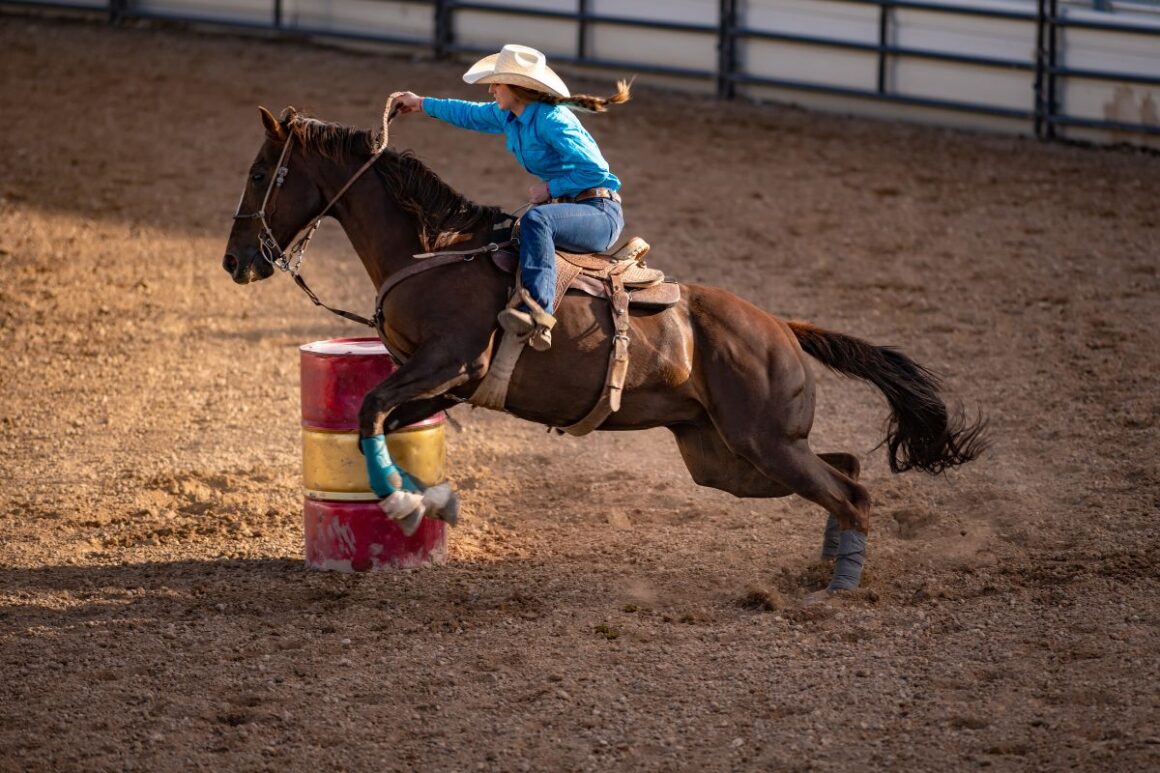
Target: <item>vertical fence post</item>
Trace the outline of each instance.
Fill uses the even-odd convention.
[[[736,52],[737,22],[737,0],[720,0],[719,8],[717,94],[718,98],[731,99],[735,96],[735,83],[732,77],[737,71]]]
[[[1044,130],[1046,103],[1044,91],[1045,83],[1046,54],[1045,47],[1047,21],[1046,16],[1046,6],[1047,0],[1037,0],[1036,23],[1035,68],[1034,91],[1034,133],[1037,139],[1044,139]]]
[[[273,5],[273,25],[276,30],[281,30],[283,23],[283,0],[274,0]]]
[[[879,11],[878,50],[877,73],[877,92],[881,95],[886,94],[886,49],[889,43],[889,30],[891,11],[891,4],[887,1],[880,4]]]
[[[1059,11],[1058,0],[1049,0],[1049,10],[1047,22],[1047,56],[1046,85],[1045,136],[1049,139],[1054,139],[1056,135],[1056,127],[1054,119],[1058,112],[1057,89],[1057,78],[1055,70],[1058,65],[1058,27]]]
[[[109,0],[108,5],[108,22],[110,26],[115,26],[120,23],[125,14],[125,7],[127,0]]]
[[[448,49],[452,41],[453,36],[451,26],[451,9],[449,5],[449,0],[435,0],[434,7],[434,39],[433,43],[434,55],[437,59],[444,59],[448,54]]]
[[[588,55],[588,26],[587,17],[589,10],[589,0],[578,0],[577,5],[578,24],[577,39],[577,58],[582,61],[586,59]]]

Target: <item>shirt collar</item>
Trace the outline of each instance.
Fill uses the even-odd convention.
[[[517,116],[513,113],[509,113],[510,117],[509,120],[514,119],[518,121],[522,124],[526,125],[533,121],[535,116],[544,105],[542,102],[536,101],[527,104],[521,114]]]

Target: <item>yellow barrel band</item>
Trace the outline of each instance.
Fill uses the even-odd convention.
[[[359,436],[357,432],[333,431],[303,428],[303,484],[307,492],[356,493],[373,495],[367,475],[365,461],[359,449]],[[393,460],[415,478],[429,485],[441,482],[445,479],[445,425],[438,425],[410,428],[387,435],[387,446]],[[336,499],[332,496],[311,496],[320,499]]]

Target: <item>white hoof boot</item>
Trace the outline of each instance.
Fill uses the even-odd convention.
[[[386,515],[397,523],[405,536],[411,536],[418,530],[424,514],[423,495],[415,492],[403,491],[396,491],[379,502],[380,507]]]

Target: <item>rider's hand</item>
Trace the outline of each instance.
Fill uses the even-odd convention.
[[[403,93],[396,97],[395,106],[399,113],[404,113],[421,112],[422,108],[423,97],[408,91]]]
[[[548,201],[551,197],[549,186],[547,182],[539,182],[529,187],[529,199],[532,204],[540,204]]]

